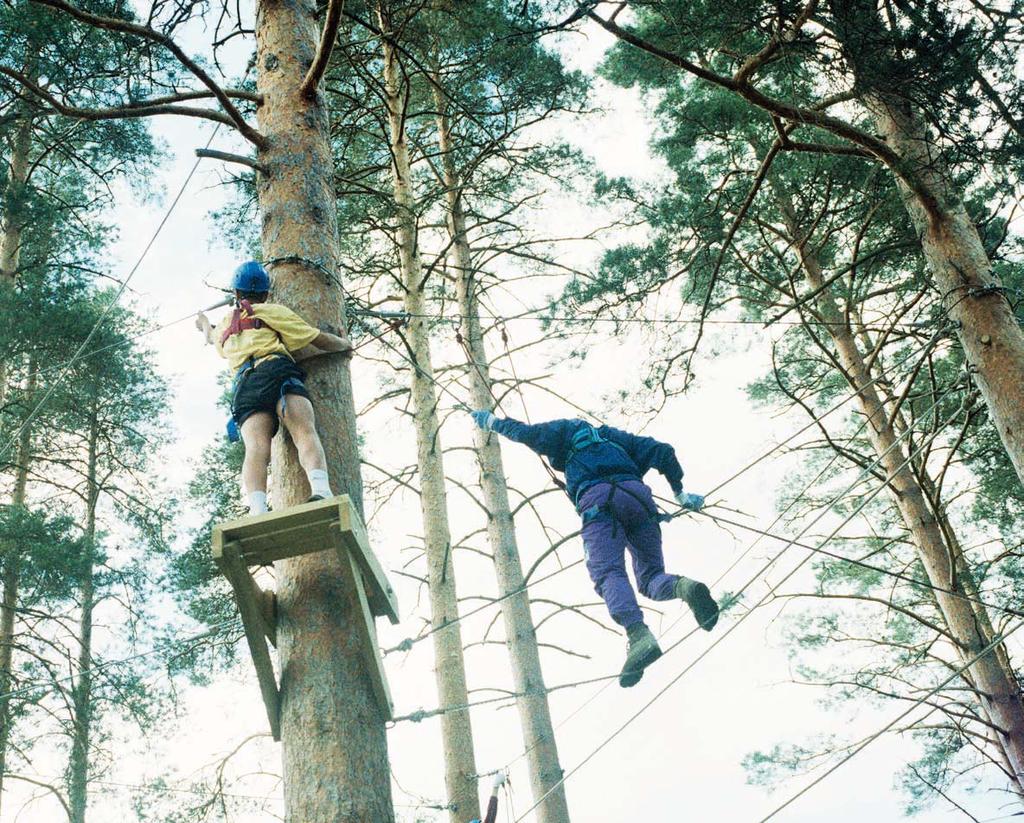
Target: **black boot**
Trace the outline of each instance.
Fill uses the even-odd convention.
[[[681,576],[676,584],[675,591],[677,597],[687,603],[691,609],[700,627],[708,632],[716,625],[719,614],[719,609],[708,588],[705,584]]]
[[[629,641],[627,656],[619,678],[620,686],[624,688],[628,688],[636,684],[642,678],[644,669],[661,657],[662,651],[650,629],[642,621],[627,627],[627,634]]]

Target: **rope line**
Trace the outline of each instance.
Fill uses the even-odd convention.
[[[574,767],[567,772],[524,812],[514,823],[519,823],[532,811],[544,802],[548,796],[582,768],[615,739],[702,660],[713,649],[727,638],[770,597],[816,554],[810,552],[777,583],[750,609],[738,618],[725,632],[720,635],[677,675],[606,738],[596,748]],[[864,510],[867,506],[888,484],[883,482],[819,544],[824,546],[838,535],[841,530]],[[830,510],[830,505],[815,519],[804,527],[794,540],[789,542],[753,576],[751,582],[760,578],[792,545]],[[900,471],[939,435],[937,431],[918,445],[895,471]],[[848,489],[852,491],[872,470],[874,466],[868,466]],[[879,462],[900,443],[902,439],[898,439],[882,454],[877,457],[875,463]],[[949,419],[949,423],[960,413],[959,409]],[[937,405],[945,395],[941,395],[932,406]],[[841,499],[847,495],[845,491],[835,499]],[[668,648],[667,653],[673,649],[678,643]],[[900,438],[910,433],[908,429]]]
[[[963,676],[965,672],[979,660],[991,652],[1024,625],[1024,620],[1020,620],[1016,625],[1000,634],[946,678],[924,695],[914,700],[912,705],[870,736],[840,760],[785,801],[758,822],[764,823],[774,817],[832,774],[910,714],[956,679]],[[941,707],[937,705],[931,707],[917,722],[923,721]]]
[[[987,602],[979,598],[972,597],[962,592],[936,585],[902,573],[889,570],[855,558],[848,557],[826,549],[794,541],[793,545],[822,555],[840,561],[872,571],[929,591],[943,593],[988,609],[1001,612],[1019,618],[1024,618],[1024,611]],[[784,542],[789,542],[788,538],[727,518],[701,511],[697,512],[715,521],[731,526],[741,528],[761,536]]]
[[[134,654],[128,657],[116,659],[99,663],[66,676],[32,684],[4,693],[0,694],[0,700],[5,700],[35,691],[39,691],[44,694],[54,690],[60,684],[71,681],[85,673],[95,673],[142,659],[178,646],[199,641],[214,636],[224,629],[233,625],[240,626],[240,621],[237,617],[224,620],[199,633],[183,638],[170,641],[145,651]]]
[[[740,318],[707,320],[702,321],[698,318],[642,318],[585,317],[573,315],[542,314],[547,308],[535,308],[518,315],[507,317],[484,314],[479,315],[480,319],[498,323],[526,321],[533,322],[597,323],[674,325],[721,325],[725,326],[750,325],[766,328],[771,325],[800,326],[812,325],[821,327],[838,326],[847,326],[843,321],[826,321],[812,320],[805,322],[797,320],[772,322]],[[933,324],[935,320],[914,323],[897,323],[882,329],[866,325],[865,330],[872,331],[898,329],[919,331]],[[451,320],[450,316],[439,313],[409,313],[410,317],[429,319]]]
[[[796,538],[790,539],[764,531],[753,529],[760,537],[771,537],[786,544],[778,554],[760,568],[733,596],[733,601],[737,602],[744,592],[765,574],[791,546],[797,546],[811,551],[829,554],[839,559],[848,559],[838,555],[834,555],[821,548],[833,539],[887,484],[883,484],[870,495],[855,512],[848,517],[819,547],[812,547],[798,542],[799,538],[804,534],[828,513],[836,503],[848,496],[863,480],[870,476],[874,468],[885,457],[885,453],[878,457],[874,463],[865,468],[851,484],[821,508],[821,514],[803,528]],[[430,710],[421,710],[395,718],[394,722],[410,721],[419,722],[430,717],[467,710],[480,706],[517,699],[525,694],[509,694],[461,705]],[[556,730],[596,698],[620,674],[614,673],[576,682],[557,685],[544,690],[545,695],[561,690],[604,681],[610,682],[596,692],[555,727]],[[697,632],[696,627],[664,650],[663,657],[667,655]],[[916,455],[940,434],[938,430],[919,445],[906,462],[912,461]],[[684,611],[659,637],[660,639],[668,635],[679,622],[687,616]],[[532,747],[528,747],[525,751],[509,762],[502,768],[506,771],[528,753]],[[792,507],[819,478],[815,477],[805,488],[799,497],[793,500],[787,510]],[[911,430],[907,430],[890,446],[890,450],[911,434]],[[713,585],[717,585],[732,568],[734,564],[719,576]],[[945,394],[938,397],[926,413],[939,404],[945,396]],[[765,601],[766,596],[738,622],[740,622]],[[772,526],[785,515],[784,511],[777,516]],[[915,584],[928,586],[920,581],[911,579]],[[759,541],[755,540],[748,551]],[[1024,613],[1012,612],[1023,617]],[[960,413],[958,409],[951,419]],[[712,647],[718,643],[717,639]]]
[[[805,497],[808,492],[840,458],[840,454],[835,454],[824,468],[804,486],[800,493],[793,498],[768,526],[769,530],[773,528]],[[613,684],[610,678],[596,678],[607,681],[554,726],[553,731],[557,731],[602,694]],[[758,535],[747,547],[711,584],[712,589],[716,588],[749,553],[759,544],[763,537]],[[658,637],[659,641],[668,635],[686,616],[686,612],[682,612]],[[541,741],[538,741],[528,747],[505,766],[506,770],[513,764],[525,757]],[[733,597],[734,602],[738,602],[738,598],[746,588],[741,588]],[[858,432],[867,425],[866,419],[861,425]],[[588,681],[583,681],[576,685],[586,685]],[[692,632],[682,639],[686,641]]]
[[[833,406],[803,427],[799,431],[753,461],[747,464],[730,477],[720,483],[708,492],[706,496],[711,496],[786,445],[798,436],[816,426],[823,419],[870,388],[885,379],[886,375],[879,375],[871,380],[838,403]],[[947,328],[940,328],[933,335],[920,352],[922,362],[941,338]],[[910,352],[902,359],[893,364],[890,368],[895,368],[901,366],[912,358],[918,352]],[[908,375],[912,375],[915,369],[911,369]]]
[[[80,359],[90,343],[127,289],[129,284],[143,263],[181,199],[204,158],[198,156],[179,189],[135,263],[121,283],[113,298],[104,309],[86,337],[69,360],[64,365],[59,375],[48,387],[46,391],[35,406],[5,445],[0,450],[0,458],[4,457],[10,449],[41,411],[43,407],[70,371],[73,365]],[[209,148],[218,133],[221,124],[217,123],[212,131],[205,148]]]

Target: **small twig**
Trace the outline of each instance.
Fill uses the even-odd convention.
[[[196,157],[221,160],[225,162],[237,163],[248,167],[262,174],[267,175],[267,169],[250,158],[242,155],[211,149],[200,148],[195,150]]]

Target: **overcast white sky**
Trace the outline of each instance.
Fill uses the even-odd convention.
[[[856,714],[818,707],[816,690],[791,684],[788,651],[781,643],[778,608],[759,611],[647,709],[622,735],[567,781],[569,804],[575,821],[757,821],[804,781],[801,777],[773,796],[747,783],[739,761],[749,752],[830,732],[850,739],[883,726],[899,707],[866,705]],[[774,416],[747,403],[744,386],[767,367],[767,338],[757,330],[729,328],[710,341],[697,368],[703,380],[687,397],[671,403],[646,431],[677,446],[691,491],[709,488],[804,424],[799,418]],[[202,285],[205,279],[226,283],[236,262],[207,216],[227,197],[219,164],[206,162],[133,282],[130,303],[166,322],[212,302],[218,296]],[[124,755],[104,780],[136,785],[166,773],[184,781],[253,734],[265,731],[258,689],[248,665],[206,690],[186,689],[181,717],[169,720],[166,734]],[[176,485],[187,483],[200,450],[223,430],[222,414],[214,406],[221,366],[187,321],[156,336],[160,371],[174,386],[175,441],[165,455],[167,476]],[[711,635],[693,636],[652,668],[638,687],[627,691],[611,686],[569,720],[565,719],[600,686],[558,692],[551,699],[563,767],[570,770],[679,674],[704,648],[733,624],[729,615]],[[893,775],[916,749],[909,741],[885,737],[777,818],[783,821],[887,821],[901,818],[902,799],[893,786]],[[563,364],[557,344],[542,346],[515,364],[521,373],[550,373],[562,392],[617,425],[630,426],[602,397],[634,379],[640,343],[629,336],[602,341],[581,368]],[[644,149],[648,128],[641,103],[632,93],[602,89],[606,112],[571,130],[607,173],[650,175],[658,170]],[[400,819],[414,820],[409,804],[444,801],[438,721],[398,725],[389,736]],[[617,672],[623,652],[623,638],[599,631],[575,616],[560,616],[543,625],[541,639],[585,652],[588,660],[545,651],[548,686]],[[748,546],[744,534],[735,539],[700,518],[678,519],[665,529],[668,569],[712,581]],[[398,715],[436,706],[430,645],[424,642],[407,655],[389,655],[386,663]],[[483,707],[473,713],[479,771],[502,767],[522,751],[515,710]],[[170,151],[153,184],[174,192],[210,133],[210,123],[165,119],[152,124]],[[768,524],[777,492],[790,480],[795,464],[782,459],[762,464],[724,490],[730,503]],[[370,524],[374,546],[385,568],[399,568],[419,522],[418,502],[399,497]],[[414,461],[413,437],[407,422],[387,407],[360,421],[373,460],[395,468]],[[121,230],[112,271],[126,272],[160,219],[164,203],[138,203],[125,193],[114,216]],[[503,649],[476,646],[467,653],[471,688],[511,687]],[[596,600],[582,566],[532,590],[533,596],[587,604]],[[407,580],[395,577],[405,619],[401,627],[379,626],[385,648],[416,632],[426,611]],[[504,451],[513,486],[531,492],[550,483],[532,455],[507,442]],[[458,584],[462,596],[494,592],[493,575],[484,561],[466,553],[458,558]],[[96,798],[93,819],[133,821],[129,789],[109,785],[109,795]],[[277,769],[276,747],[264,740],[248,745],[233,773]],[[572,506],[565,498],[549,494],[540,506],[548,526],[565,534],[577,528]],[[992,791],[957,798],[979,819],[1002,819],[1008,797]],[[451,490],[453,532],[458,536],[477,526],[476,510],[458,490]],[[53,821],[61,814],[43,798],[15,817],[16,804],[6,804],[2,821]],[[525,564],[548,545],[533,519],[524,514],[519,525]],[[556,400],[537,391],[527,396],[532,420],[574,414]],[[512,801],[519,815],[530,805],[528,781],[521,758],[512,766]],[[374,397],[378,377],[372,366],[355,361],[357,406]],[[718,588],[735,589],[753,573],[772,545],[756,549]],[[254,797],[276,791],[274,780],[257,775],[239,778],[229,791]],[[455,414],[442,433],[447,446],[470,443],[470,421]],[[479,640],[497,609],[464,621],[465,641]],[[449,461],[448,473],[474,483],[476,472],[466,456]],[[963,817],[941,802],[917,819],[934,823]],[[604,41],[596,32],[578,59],[591,66]],[[256,822],[273,819],[236,800],[239,819]],[[683,607],[670,602],[656,628],[672,625]],[[551,219],[585,222],[596,215],[581,208]],[[668,643],[688,632],[693,622],[687,615],[667,636]],[[541,301],[552,289],[537,283],[522,299]],[[564,563],[578,559],[582,547],[574,540],[561,553]],[[804,552],[793,548],[784,557],[783,571],[803,559]],[[522,342],[536,332],[524,323],[509,329]],[[230,139],[217,139],[216,148],[235,149]],[[651,478],[657,492],[668,493],[661,478]]]

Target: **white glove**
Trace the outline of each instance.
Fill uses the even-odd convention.
[[[695,494],[689,494],[682,490],[675,494],[675,499],[682,508],[692,511],[699,511],[703,508],[705,500],[703,496]]]
[[[470,412],[471,416],[478,427],[486,431],[493,431],[493,426],[497,418],[490,411],[482,410],[478,410]]]
[[[493,785],[492,789],[492,793],[496,792],[500,788],[505,784],[506,780],[506,776],[503,771],[499,771],[494,777]]]

